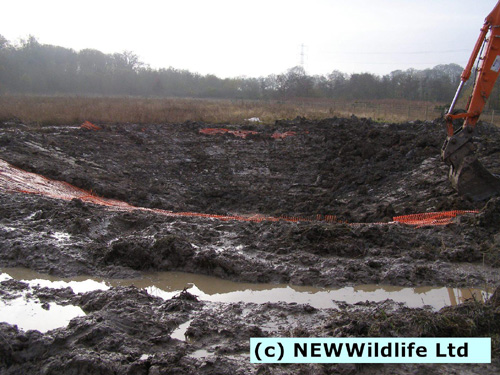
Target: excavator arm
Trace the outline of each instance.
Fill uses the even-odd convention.
[[[470,58],[461,76],[461,81],[451,105],[445,118],[447,125],[447,137],[442,149],[441,155],[444,162],[450,166],[449,177],[452,185],[460,194],[468,196],[475,200],[484,200],[500,193],[500,179],[487,171],[477,158],[475,154],[475,146],[472,141],[476,125],[500,73],[500,0],[488,16],[487,16]],[[466,81],[470,78],[475,61],[480,54],[477,73],[472,93],[469,99],[464,113],[456,113],[455,108],[457,101]],[[456,132],[453,127],[453,121],[463,119],[463,124]]]

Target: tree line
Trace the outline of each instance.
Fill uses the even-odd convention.
[[[283,73],[256,78],[240,77],[223,79],[211,74],[203,75],[175,68],[153,69],[142,62],[133,52],[127,51],[107,55],[94,49],[75,50],[53,45],[41,44],[33,35],[15,45],[0,35],[0,94],[44,94],[160,96],[214,98],[255,99],[324,98],[366,100],[375,99],[399,99],[447,102],[451,100],[458,85],[462,68],[456,64],[438,65],[430,69],[420,70],[412,69],[395,71],[383,76],[366,73],[346,74],[336,70],[327,75],[308,75],[302,67],[296,66]],[[500,107],[499,90],[495,89],[489,107]]]

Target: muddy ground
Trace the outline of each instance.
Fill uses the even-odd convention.
[[[438,157],[446,133],[440,121],[399,124],[380,124],[355,117],[348,119],[278,121],[274,126],[223,126],[231,130],[250,130],[257,133],[239,137],[240,133],[205,134],[199,131],[217,126],[201,123],[159,125],[105,124],[97,131],[71,127],[30,126],[13,121],[0,126],[0,159],[22,169],[64,181],[104,197],[123,200],[136,206],[215,214],[311,217],[330,214],[347,223],[267,221],[259,222],[224,221],[193,217],[174,217],[141,211],[124,212],[75,200],[66,201],[4,190],[0,192],[0,267],[24,267],[58,276],[89,275],[112,277],[133,277],[146,270],[183,271],[211,275],[236,281],[288,283],[298,285],[333,286],[375,283],[408,286],[497,286],[500,261],[500,199],[477,203],[456,195],[447,181],[447,170]],[[316,310],[304,305],[276,304],[217,304],[191,300],[188,295],[165,302],[135,288],[117,288],[77,296],[70,291],[33,291],[33,298],[80,305],[88,315],[73,320],[68,327],[42,334],[35,331],[23,332],[8,324],[0,324],[2,359],[0,370],[9,373],[245,373],[498,373],[497,353],[491,366],[398,365],[388,366],[321,365],[281,366],[250,365],[248,358],[249,336],[443,336],[498,336],[498,304],[473,304],[439,312],[401,307],[393,303],[347,306],[339,310]],[[421,228],[391,223],[393,216],[456,209],[478,209],[480,213],[460,216],[449,226],[426,226]],[[500,173],[500,131],[483,123],[479,152],[486,167]],[[171,339],[169,334],[180,324],[191,319],[188,342]],[[4,299],[28,287],[8,280],[1,285]],[[383,309],[391,324],[373,323],[374,313]],[[204,359],[191,355],[201,350],[211,352]]]

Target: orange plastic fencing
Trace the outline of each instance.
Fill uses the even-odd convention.
[[[476,214],[480,211],[474,210],[452,210],[454,211],[436,212],[424,213],[407,215],[394,217],[393,220],[396,222],[410,225],[414,225],[419,227],[429,225],[447,225],[451,223],[456,216],[467,214]]]
[[[271,135],[271,138],[276,139],[283,139],[289,137],[296,136],[297,133],[293,131],[289,131],[281,133],[277,132],[276,132]]]
[[[233,220],[251,222],[276,222],[280,221],[291,222],[316,222],[339,223],[351,225],[388,225],[391,223],[350,223],[340,220],[334,215],[318,215],[309,218],[290,216],[271,217],[257,214],[251,215],[220,215],[192,212],[174,212],[166,210],[132,206],[125,202],[97,196],[91,192],[76,187],[66,182],[53,180],[40,175],[19,169],[0,159],[0,191],[42,195],[52,198],[67,200],[78,199],[82,201],[108,207],[115,210],[126,211],[142,210],[169,216],[196,217],[207,218],[225,221]],[[475,214],[479,211],[458,211],[434,212],[393,217],[393,223],[399,223],[418,227],[450,224],[455,216],[466,214]]]
[[[86,129],[96,131],[101,129],[100,127],[88,121],[86,121],[79,127]]]

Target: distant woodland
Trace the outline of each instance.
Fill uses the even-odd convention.
[[[117,95],[157,97],[231,98],[236,99],[279,99],[315,97],[323,98],[367,100],[372,99],[400,99],[445,102],[449,102],[453,96],[460,79],[462,68],[457,64],[438,65],[431,69],[420,70],[412,69],[395,71],[383,76],[366,73],[346,74],[336,70],[326,75],[308,75],[301,66],[293,67],[284,73],[256,78],[241,77],[221,79],[214,75],[203,75],[175,68],[153,69],[144,63],[132,52],[106,54],[94,49],[75,50],[52,45],[40,44],[33,35],[14,45],[0,35],[0,94],[95,95]],[[499,90],[497,88],[490,99],[490,108],[500,108]]]

